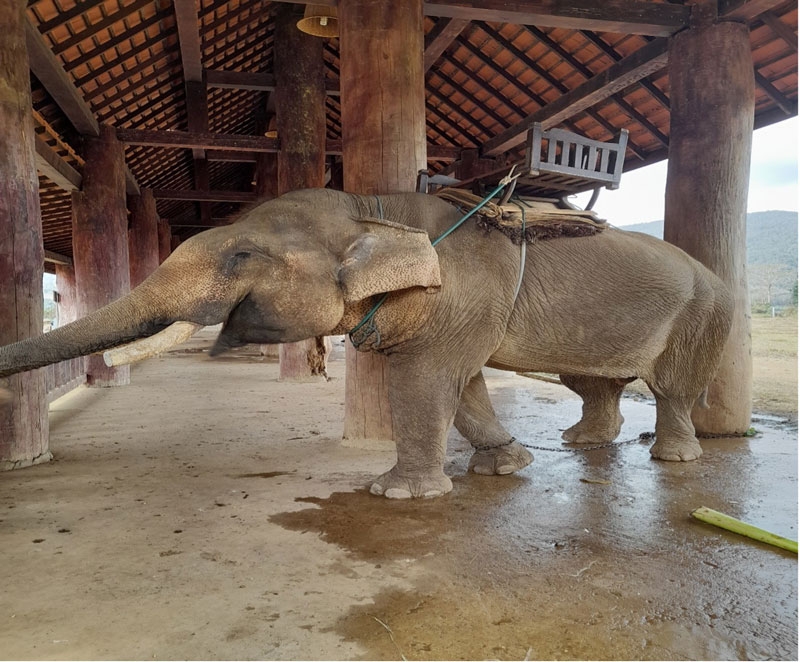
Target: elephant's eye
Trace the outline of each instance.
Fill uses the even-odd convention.
[[[249,260],[252,255],[252,253],[248,251],[238,251],[238,252],[231,254],[227,260],[227,268],[233,270],[237,269]]]

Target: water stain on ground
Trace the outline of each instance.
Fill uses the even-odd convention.
[[[276,471],[271,472],[249,473],[235,475],[234,478],[260,478],[267,479],[282,476],[292,475],[296,472]]]
[[[371,604],[355,606],[339,619],[334,632],[366,649],[365,659],[621,659],[793,659],[797,653],[796,556],[700,525],[689,518],[686,504],[707,497],[701,482],[719,458],[709,458],[704,470],[645,460],[645,446],[599,452],[601,459],[567,458],[539,466],[539,480],[516,476],[500,478],[464,475],[464,460],[450,467],[455,490],[443,498],[410,502],[375,499],[366,490],[332,493],[329,498],[299,498],[313,507],[271,516],[270,521],[291,530],[318,533],[323,540],[347,550],[354,558],[380,566],[391,580],[398,563],[414,561],[422,577],[411,591],[389,587],[374,596]],[[674,494],[647,494],[654,479],[664,486],[681,481]],[[603,484],[580,479],[602,474]]]

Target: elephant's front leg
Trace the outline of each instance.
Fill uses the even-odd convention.
[[[432,497],[444,494],[452,490],[452,481],[443,473],[447,433],[452,423],[464,381],[456,376],[431,371],[430,366],[419,361],[399,360],[390,357],[389,367],[391,378],[389,392],[398,462],[391,470],[377,478],[370,488],[371,493],[393,498]]]
[[[505,475],[521,469],[533,462],[533,455],[514,439],[498,421],[490,400],[482,372],[478,372],[469,382],[463,391],[454,422],[456,429],[476,448],[468,467],[475,473],[485,475]]]

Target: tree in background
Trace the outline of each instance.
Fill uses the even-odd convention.
[[[797,303],[797,272],[783,264],[750,264],[748,268],[751,297],[754,310],[762,307],[767,309],[777,304]]]

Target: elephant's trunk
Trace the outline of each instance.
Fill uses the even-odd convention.
[[[78,320],[44,334],[0,348],[0,378],[73,358],[107,350],[156,333],[178,321],[187,321],[201,326],[215,324],[224,320],[232,304],[222,300],[219,284],[207,283],[202,276],[189,285],[182,273],[181,260],[168,260],[142,284],[127,295]]]

